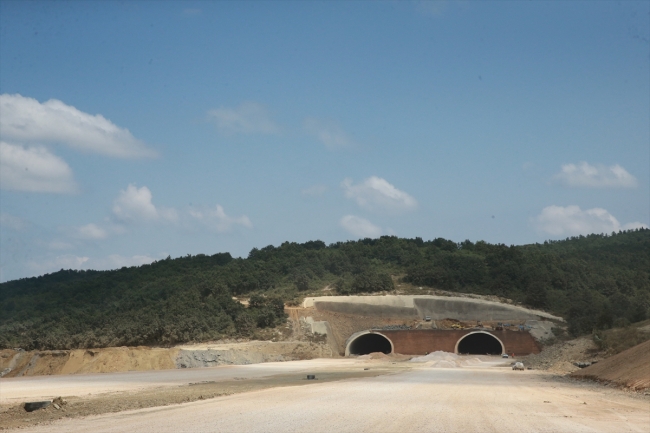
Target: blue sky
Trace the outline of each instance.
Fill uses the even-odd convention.
[[[34,2],[0,1],[0,280],[5,281],[65,269],[107,269],[140,264],[167,257],[224,252],[245,257],[252,248],[318,239],[331,242],[385,235],[520,244],[648,226],[650,218],[650,2]]]

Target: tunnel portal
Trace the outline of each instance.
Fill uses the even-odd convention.
[[[485,332],[474,332],[476,333],[471,333],[465,336],[458,341],[456,353],[461,354],[472,354],[483,355],[487,354],[494,355],[499,355],[505,352],[501,342],[494,336]]]
[[[389,339],[382,335],[377,333],[368,333],[361,335],[349,343],[349,355],[363,355],[376,352],[381,352],[385,354],[389,354],[392,353],[392,345]]]

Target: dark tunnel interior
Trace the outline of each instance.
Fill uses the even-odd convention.
[[[458,354],[481,354],[500,355],[503,349],[498,339],[491,335],[484,333],[474,333],[463,338],[458,345]]]
[[[391,353],[392,349],[390,341],[385,337],[379,334],[368,333],[360,336],[350,343],[349,352],[352,355],[363,355],[375,352],[381,352],[385,354]]]

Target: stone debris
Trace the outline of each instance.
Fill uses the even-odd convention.
[[[541,353],[537,354],[529,355],[523,358],[527,366],[540,370],[544,370],[559,374],[564,374],[571,373],[580,369],[580,365],[592,364],[598,361],[601,357],[596,354],[597,348],[590,337],[582,337],[577,339],[559,343],[544,348]]]
[[[46,400],[44,401],[30,402],[26,402],[23,407],[24,407],[24,410],[28,412],[32,412],[36,410],[43,409],[49,406],[52,402],[51,400]]]

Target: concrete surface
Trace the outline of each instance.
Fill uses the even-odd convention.
[[[545,319],[563,321],[563,319],[542,311],[529,309],[523,307],[479,299],[428,295],[389,295],[385,296],[339,296],[309,297],[304,299],[302,307],[347,314],[353,314],[365,316],[386,317],[421,318],[429,316],[434,320],[442,320],[448,318],[459,320],[532,320]]]
[[[422,367],[405,373],[296,387],[275,388],[184,404],[58,421],[53,424],[24,428],[21,432],[107,433],[112,432],[372,432],[490,432],[499,433],[572,432],[650,432],[650,413],[647,399],[631,396],[593,384],[560,382],[536,371],[515,372],[508,368],[430,368]],[[196,370],[204,374],[207,369]],[[337,363],[346,360],[329,360]]]

